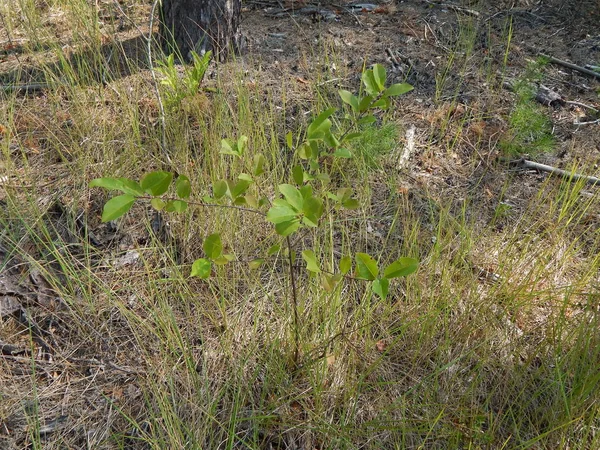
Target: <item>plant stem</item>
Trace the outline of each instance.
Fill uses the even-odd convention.
[[[190,205],[200,206],[205,207],[224,208],[235,209],[256,214],[264,216],[267,215],[260,210],[233,205],[226,205],[207,203],[188,200],[183,200],[179,198],[171,197],[159,197],[149,196],[143,195],[145,196],[138,196],[135,198],[140,199],[151,200],[155,198],[159,198],[163,200],[169,201],[180,200]]]
[[[292,301],[294,316],[294,321],[293,325],[294,329],[294,357],[293,359],[295,368],[298,366],[300,340],[299,335],[299,327],[298,306],[296,286],[294,269],[293,262],[291,241],[289,235],[286,238],[288,249],[289,264],[290,276],[292,291]]]

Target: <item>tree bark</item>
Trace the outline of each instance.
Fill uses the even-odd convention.
[[[190,61],[192,51],[201,54],[210,50],[217,59],[222,60],[231,52],[239,51],[241,35],[239,29],[241,6],[241,0],[163,0],[161,9],[160,32],[161,42],[167,54],[175,53],[184,59]]]

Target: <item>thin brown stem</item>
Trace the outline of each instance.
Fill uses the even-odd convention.
[[[299,330],[298,302],[297,297],[296,283],[294,269],[292,253],[291,241],[288,234],[286,238],[288,249],[289,264],[290,278],[292,290],[292,302],[294,317],[294,321],[293,325],[294,329],[294,356],[293,361],[295,367],[298,367],[299,355],[299,347],[300,343]]]
[[[169,201],[173,201],[178,200],[186,202],[187,204],[204,207],[223,208],[235,209],[256,214],[263,216],[266,216],[266,214],[259,210],[233,205],[227,205],[207,203],[188,200],[181,200],[180,198],[170,197],[156,197],[147,195],[149,196],[137,196],[136,198],[140,199],[151,200],[155,198],[159,198],[163,200]]]

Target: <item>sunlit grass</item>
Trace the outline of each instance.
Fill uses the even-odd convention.
[[[0,421],[24,413],[28,436],[21,442],[34,448],[82,447],[81,435],[87,436],[89,448],[258,448],[300,446],[304,448],[598,448],[598,359],[600,355],[597,279],[600,243],[597,230],[598,194],[577,183],[549,179],[520,204],[484,210],[476,188],[458,196],[432,189],[397,190],[407,179],[386,162],[405,132],[392,111],[380,127],[369,129],[352,147],[356,157],[332,168],[356,190],[362,207],[330,221],[322,233],[309,233],[296,246],[314,245],[325,268],[334,272],[341,255],[367,250],[384,261],[406,255],[420,258],[420,272],[395,285],[385,302],[372,294],[360,281],[348,280],[328,293],[317,276],[299,275],[301,366],[293,366],[292,308],[283,252],[255,271],[246,264],[279,240],[273,231],[255,217],[238,211],[192,207],[184,214],[167,216],[166,238],[153,234],[149,207],[138,206],[112,228],[99,222],[106,195],[86,187],[92,178],[110,175],[137,179],[150,170],[165,169],[188,175],[198,198],[210,194],[213,182],[248,170],[257,152],[265,154],[269,171],[255,189],[272,198],[276,184],[289,182],[295,156],[285,147],[285,132],[302,133],[305,117],[288,109],[297,100],[305,108],[304,94],[287,85],[275,93],[247,80],[234,64],[225,65],[205,84],[213,89],[188,98],[180,109],[167,111],[167,144],[173,164],[167,165],[162,151],[158,103],[146,68],[132,65],[126,77],[110,75],[103,86],[97,68],[107,66],[102,57],[67,59],[58,46],[51,47],[55,64],[43,66],[48,79],[62,83],[46,91],[43,101],[10,93],[1,98],[0,113],[3,127],[0,200],[0,244],[15,258],[25,280],[34,269],[41,273],[62,305],[52,312],[58,343],[51,368],[35,352],[24,357],[33,371],[26,379],[13,376],[8,365],[0,366],[3,386],[15,387],[3,393]],[[225,246],[238,260],[204,281],[188,278],[190,263],[201,254],[202,237],[219,230]],[[219,155],[221,139],[249,136],[249,153],[239,160]],[[70,423],[62,432],[41,436],[40,430],[63,400]],[[25,1],[20,4],[32,18],[21,25],[32,41],[43,39],[42,14]],[[474,34],[470,24],[463,32],[448,70],[464,66]],[[314,107],[321,110],[335,102],[336,86],[321,85],[315,91]],[[95,40],[98,34],[89,11],[75,26],[86,39]],[[461,144],[457,137],[448,147],[428,149],[438,163]],[[454,117],[444,116],[448,128],[466,125],[471,116]],[[506,178],[501,197],[521,182],[519,178]],[[102,249],[89,242],[88,231],[105,238]],[[119,265],[128,251],[140,255],[134,263]],[[75,2],[55,2],[52,7],[75,11]],[[59,221],[51,212],[54,203],[66,206]],[[331,73],[315,74],[318,83],[332,79]],[[16,18],[4,10],[15,31]],[[440,77],[440,98],[446,80]],[[337,59],[332,53],[324,67]]]

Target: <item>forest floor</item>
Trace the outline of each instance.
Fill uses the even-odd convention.
[[[171,163],[161,151],[161,118],[146,47],[151,5],[148,1],[0,0],[0,448],[267,448],[271,449],[412,448],[600,448],[600,232],[600,187],[523,166],[523,159],[589,177],[600,177],[600,78],[542,58],[542,54],[594,71],[600,64],[600,3],[596,1],[408,1],[323,5],[256,0],[243,3],[244,52],[235,61],[209,67],[203,92],[185,99],[179,111],[168,111],[166,121]],[[150,170],[169,170],[188,175],[200,199],[220,177],[232,177],[240,167],[219,156],[220,139],[248,135],[250,156],[261,151],[267,159],[267,180],[260,186],[274,198],[276,185],[288,182],[296,156],[284,150],[287,131],[300,135],[313,116],[331,105],[341,108],[337,90],[359,91],[362,71],[377,62],[386,68],[389,81],[415,86],[361,136],[337,176],[352,186],[362,206],[304,244],[321,245],[321,259],[334,270],[341,253],[369,252],[385,261],[405,255],[420,259],[419,272],[396,284],[383,302],[356,282],[328,291],[312,278],[300,276],[302,359],[300,367],[290,368],[291,347],[289,285],[278,258],[268,270],[246,270],[241,264],[278,241],[270,226],[236,212],[192,209],[180,216],[154,215],[148,205],[137,205],[118,222],[100,223],[106,193],[88,187],[90,180],[107,175],[137,179]],[[200,239],[220,227],[225,245],[239,262],[209,281],[188,279],[190,262],[202,255]],[[542,84],[555,94],[548,102],[535,100]]]

